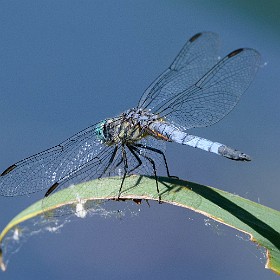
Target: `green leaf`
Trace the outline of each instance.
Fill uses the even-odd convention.
[[[193,210],[217,221],[224,224],[251,235],[251,240],[266,248],[267,252],[267,259],[266,268],[271,269],[278,274],[280,274],[280,212],[243,198],[214,188],[173,178],[159,177],[158,182],[162,202],[168,203]],[[2,246],[3,240],[9,231],[16,228],[20,223],[41,215],[52,215],[53,212],[67,206],[75,208],[78,203],[89,201],[104,199],[115,199],[118,193],[121,180],[122,179],[118,177],[95,180],[69,187],[50,196],[47,206],[42,211],[42,200],[38,201],[20,213],[5,227],[0,236],[0,245]],[[121,197],[123,199],[139,199],[158,200],[158,195],[156,189],[156,184],[154,178],[146,176],[135,176],[137,175],[126,178]],[[0,263],[2,270],[5,270],[5,265],[1,257]]]

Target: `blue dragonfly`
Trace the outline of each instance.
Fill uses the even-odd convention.
[[[106,119],[91,126],[74,135],[58,145],[22,160],[8,167],[0,176],[0,195],[7,196],[23,195],[47,189],[44,197],[48,197],[55,192],[71,185],[97,178],[118,175],[123,179],[116,198],[120,199],[123,185],[126,177],[131,174],[146,174],[155,176],[158,195],[160,200],[157,177],[157,169],[160,162],[164,162],[167,174],[170,175],[165,154],[165,142],[173,142],[198,148],[236,161],[251,161],[250,157],[246,154],[223,144],[209,140],[187,133],[188,129],[208,126],[216,123],[225,117],[235,106],[254,78],[260,64],[260,55],[256,50],[249,48],[240,48],[230,53],[221,60],[217,54],[219,40],[217,34],[210,32],[203,32],[195,35],[188,40],[167,70],[160,75],[146,90],[135,108],[130,109],[115,117]]]

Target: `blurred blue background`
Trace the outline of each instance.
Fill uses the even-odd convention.
[[[183,45],[191,36],[200,31],[213,31],[221,36],[221,57],[239,47],[253,47],[262,54],[263,64],[255,80],[234,111],[221,122],[212,127],[193,130],[194,134],[238,148],[252,156],[254,160],[249,163],[235,162],[195,149],[168,143],[167,152],[170,171],[181,178],[223,189],[279,210],[279,151],[280,147],[279,112],[279,91],[280,35],[279,31],[280,1],[114,1],[66,1],[0,1],[0,156],[0,170],[23,158],[59,143],[71,135],[104,118],[114,116],[136,105],[144,90],[172,61]],[[265,259],[261,251],[243,235],[232,229],[213,223],[209,227],[202,216],[170,205],[152,203],[150,208],[143,204],[139,216],[122,220],[96,217],[71,223],[64,227],[61,234],[44,234],[29,239],[17,254],[11,258],[7,272],[1,274],[1,279],[167,279],[277,279],[274,273],[264,268]],[[0,198],[0,226],[2,229],[12,217],[45,193],[29,197],[11,198]]]

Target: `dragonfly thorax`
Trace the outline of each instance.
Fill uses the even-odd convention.
[[[103,141],[108,145],[119,144],[117,143],[127,144],[136,142],[149,135],[148,128],[149,124],[160,118],[153,114],[148,111],[140,109],[132,109],[123,113],[117,117],[109,119],[102,123],[102,131],[101,135]]]

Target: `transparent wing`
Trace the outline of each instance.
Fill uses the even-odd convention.
[[[260,64],[260,55],[255,49],[239,49],[232,52],[223,59],[193,85],[185,89],[156,106],[153,110],[161,116],[165,116],[168,120],[176,123],[185,129],[196,127],[201,127],[211,125],[219,121],[233,109],[238,102],[241,96],[249,86],[255,76]],[[177,91],[177,84],[175,85],[171,82],[160,90],[166,91],[166,87],[172,91],[172,85]]]
[[[186,43],[173,62],[167,70],[163,73],[148,87],[139,101],[138,108],[147,108],[152,109],[159,106],[171,97],[175,95],[189,87],[199,80],[203,75],[217,63],[218,59],[217,52],[219,44],[218,34],[209,32],[203,32],[195,35]]]
[[[102,149],[103,145],[97,135],[97,130],[100,124],[96,124],[80,132],[58,145],[45,151],[34,155],[18,162],[6,169],[0,176],[0,195],[9,196],[22,195],[42,190],[50,187],[54,183],[93,159],[100,151]]]
[[[115,176],[123,177],[125,173],[125,168],[127,171],[127,176],[131,174],[139,174],[154,175],[154,170],[149,158],[155,163],[156,169],[163,160],[163,156],[161,154],[145,148],[155,148],[163,152],[165,151],[165,142],[157,140],[151,137],[148,137],[141,140],[138,144],[142,144],[144,147],[137,147],[129,149],[130,147],[119,144],[112,146],[103,145],[100,151],[92,159],[62,178],[53,185],[54,187],[50,195],[44,198],[42,206],[44,210],[50,209],[48,208],[55,203],[55,198],[54,193],[67,187],[80,183],[85,182],[80,188],[76,188],[75,193],[71,193],[71,199],[64,198],[67,200],[79,203],[81,197],[87,197],[84,194],[87,182],[93,179],[104,177]],[[64,207],[50,214],[52,216],[61,216],[76,213],[77,209],[70,207]],[[116,188],[116,192],[112,195],[117,197],[119,193],[119,188]],[[125,149],[125,152],[121,149]],[[98,188],[98,183],[96,187]]]
[[[59,180],[55,182],[55,192],[68,186],[87,181],[97,178],[113,176],[123,176],[126,168],[126,175],[137,174],[153,175],[154,173],[151,163],[148,158],[152,160],[157,168],[164,158],[161,154],[147,148],[154,148],[164,153],[166,144],[162,141],[159,141],[152,137],[147,137],[136,143],[142,145],[142,147],[137,146],[136,149],[129,149],[129,146],[133,146],[135,145],[123,146],[123,148],[121,143],[111,146],[102,145],[100,150],[94,157]]]

